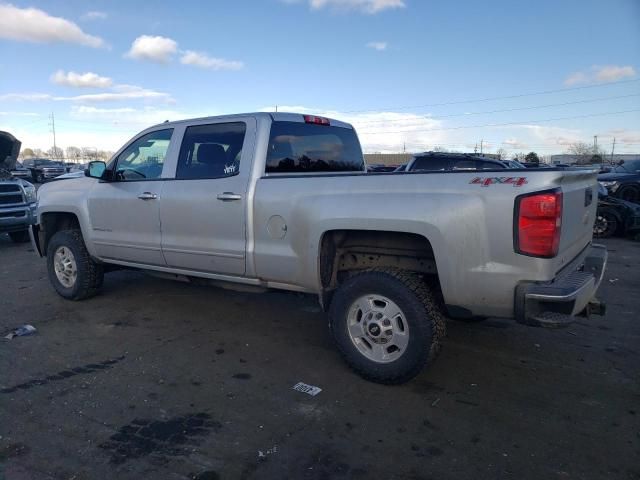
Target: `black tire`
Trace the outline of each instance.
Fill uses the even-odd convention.
[[[77,229],[71,230],[64,230],[56,232],[51,239],[47,247],[47,266],[49,279],[58,294],[67,299],[72,300],[82,300],[94,296],[102,285],[104,273],[102,264],[95,262],[90,256],[85,246],[81,232]],[[72,286],[68,287],[61,283],[56,274],[54,266],[54,256],[59,247],[66,247],[71,251],[75,259],[77,274],[75,282]]]
[[[617,197],[623,200],[635,203],[640,203],[640,187],[632,186],[626,186],[621,188],[619,192],[617,193]]]
[[[441,348],[441,339],[446,335],[446,326],[438,296],[434,286],[430,286],[418,275],[408,272],[390,268],[377,268],[358,273],[348,278],[336,291],[329,309],[329,320],[334,339],[340,352],[352,369],[365,379],[382,384],[400,384],[408,381],[420,373],[426,365],[435,359]],[[348,331],[348,317],[351,306],[359,298],[370,294],[381,295],[392,301],[401,309],[408,326],[410,335],[406,349],[397,359],[387,363],[380,363],[368,358],[355,345]]]
[[[30,241],[29,233],[27,229],[22,231],[14,232],[9,232],[9,235],[11,239],[14,243],[25,243]]]
[[[608,238],[618,233],[621,228],[621,220],[615,210],[606,207],[598,208],[593,228],[595,237],[602,238]]]

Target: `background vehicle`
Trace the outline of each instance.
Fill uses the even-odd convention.
[[[634,160],[622,161],[609,172],[598,176],[598,181],[607,188],[609,195],[627,201],[635,203],[640,203],[640,159]]]
[[[609,196],[605,187],[599,183],[598,197],[599,197],[596,220],[594,224],[594,236],[601,238],[606,238],[615,235],[635,234],[640,231],[640,205]]]
[[[21,142],[7,132],[0,132],[0,179],[0,234],[7,233],[14,242],[29,242],[29,226],[35,222],[35,209],[36,191],[34,186],[23,179],[15,178],[12,174],[15,168],[16,160],[20,150]]]
[[[47,180],[54,178],[67,172],[65,165],[61,162],[42,158],[30,158],[23,161],[23,166],[28,169],[31,173],[32,178],[35,183],[42,183]]]
[[[403,167],[398,167],[397,171],[444,171],[467,170],[502,169],[507,168],[524,168],[509,161],[503,161],[477,155],[457,153],[435,152],[416,153],[410,162]]]
[[[445,330],[444,314],[468,319],[477,316],[509,317],[530,325],[557,326],[569,324],[591,301],[602,278],[607,255],[604,247],[591,245],[596,206],[594,191],[597,184],[594,171],[520,170],[517,177],[494,170],[483,172],[464,170],[368,174],[356,132],[349,124],[317,116],[281,113],[256,113],[162,123],[139,133],[108,162],[91,162],[86,176],[47,183],[39,190],[38,223],[32,230],[37,251],[47,258],[48,277],[59,295],[72,300],[88,298],[100,288],[106,264],[165,273],[189,280],[258,289],[273,288],[316,294],[326,311],[336,344],[350,366],[365,378],[382,383],[399,383],[410,379],[437,356]],[[482,158],[454,155],[455,161],[470,162],[475,167]]]
[[[20,178],[22,179],[29,180],[32,178],[30,170],[24,167],[21,163],[16,161],[15,167],[11,170],[11,175],[16,178]]]

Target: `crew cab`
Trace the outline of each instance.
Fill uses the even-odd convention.
[[[72,300],[87,299],[99,290],[105,272],[120,267],[172,275],[187,280],[262,290],[273,288],[315,294],[327,314],[336,345],[350,366],[365,378],[382,383],[403,383],[416,375],[438,354],[445,331],[445,317],[508,317],[524,323],[541,326],[565,326],[590,305],[603,276],[607,255],[605,248],[592,244],[592,231],[597,207],[595,171],[523,170],[444,171],[367,173],[359,140],[352,126],[334,119],[291,113],[253,113],[168,122],[145,129],[119,150],[109,162],[91,162],[84,176],[43,184],[38,193],[37,225],[32,228],[35,249],[46,258],[50,282],[62,297]]]

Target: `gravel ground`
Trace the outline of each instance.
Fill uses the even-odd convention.
[[[27,322],[39,329],[37,335],[0,341],[0,479],[307,479],[471,479],[640,479],[640,243],[619,239],[607,241],[611,260],[599,295],[608,305],[607,316],[581,320],[564,330],[535,329],[497,318],[474,324],[451,321],[443,352],[436,363],[412,382],[398,387],[379,386],[360,379],[347,368],[332,346],[324,316],[313,297],[279,292],[250,294],[173,282],[125,270],[107,275],[101,295],[78,304],[59,299],[47,281],[44,261],[37,258],[28,245],[15,245],[0,234],[0,333]],[[300,380],[323,389],[313,397],[291,389]]]

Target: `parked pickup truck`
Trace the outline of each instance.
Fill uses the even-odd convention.
[[[31,172],[32,180],[36,183],[43,183],[60,175],[67,173],[66,166],[61,162],[48,159],[38,158],[28,158],[23,161],[23,166]]]
[[[8,233],[13,242],[20,243],[29,242],[29,226],[35,222],[35,212],[36,190],[32,184],[20,178],[16,178],[12,173],[15,169],[18,155],[20,151],[21,142],[8,132],[0,132],[0,234]]]
[[[266,289],[271,288],[316,294],[328,315],[335,342],[348,363],[365,378],[382,383],[401,383],[413,377],[437,355],[445,330],[444,316],[470,318],[491,316],[510,317],[529,325],[562,326],[590,305],[603,276],[607,255],[605,248],[591,244],[597,203],[595,171],[509,170],[367,173],[357,134],[350,124],[317,116],[282,113],[256,113],[167,122],[144,130],[119,150],[109,162],[91,162],[84,177],[54,181],[40,187],[36,226],[32,229],[35,248],[46,258],[50,281],[61,296],[75,301],[94,295],[101,286],[104,272],[118,266],[168,274],[193,281]]]

